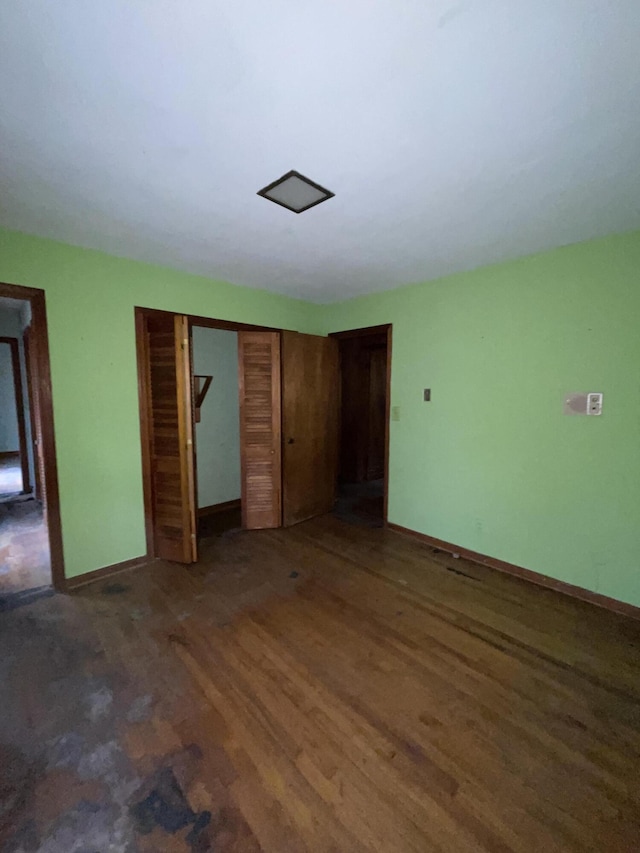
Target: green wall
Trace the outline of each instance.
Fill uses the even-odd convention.
[[[640,606],[640,232],[581,244],[439,280],[323,307],[325,332],[393,322],[392,405],[400,407],[400,421],[391,423],[389,518],[392,522],[603,594]],[[599,417],[563,416],[563,396],[572,391],[604,391],[604,413]],[[432,403],[421,401],[425,387],[432,388]]]
[[[306,331],[314,331],[314,306],[259,290],[250,289],[20,234],[0,230],[0,281],[45,289],[49,328],[56,439],[66,571],[68,578],[145,553],[134,321],[134,305]]]
[[[391,424],[390,521],[640,606],[640,233],[610,237],[443,279],[328,306],[320,306],[0,230],[0,281],[45,288],[50,330],[54,404],[67,575],[72,576],[144,553],[144,536],[133,307],[137,305],[319,333],[389,322],[393,323],[392,405],[400,407],[400,420]],[[604,391],[604,414],[600,417],[567,417],[562,414],[563,396],[570,391]],[[421,402],[424,387],[432,388],[432,403]]]

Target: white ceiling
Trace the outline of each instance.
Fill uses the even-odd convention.
[[[419,281],[548,248],[640,226],[640,2],[634,0],[236,0],[5,0],[0,6],[0,225],[321,302]],[[257,190],[294,168],[336,193],[333,199],[297,215],[256,195]]]

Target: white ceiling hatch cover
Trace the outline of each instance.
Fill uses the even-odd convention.
[[[0,226],[324,303],[431,278],[610,233],[640,228],[640,61],[640,3],[636,0],[349,0],[341,3],[246,0],[177,0],[86,2],[82,0],[24,0],[0,3]],[[270,177],[284,174],[292,165],[331,189],[336,196],[296,217],[255,195]]]
[[[287,173],[258,192],[258,194],[296,213],[301,213],[322,202],[334,196],[333,193],[294,170]]]

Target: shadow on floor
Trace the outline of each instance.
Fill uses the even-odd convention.
[[[200,539],[208,539],[214,537],[218,537],[241,530],[241,512],[240,508],[236,508],[215,513],[198,519],[198,535]]]
[[[354,484],[340,484],[338,491],[338,497],[333,512],[334,516],[349,524],[373,528],[383,527],[384,501],[384,480],[376,480]]]

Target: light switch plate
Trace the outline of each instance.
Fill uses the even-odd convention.
[[[602,415],[603,398],[603,394],[600,392],[589,392],[587,402],[587,415]]]

